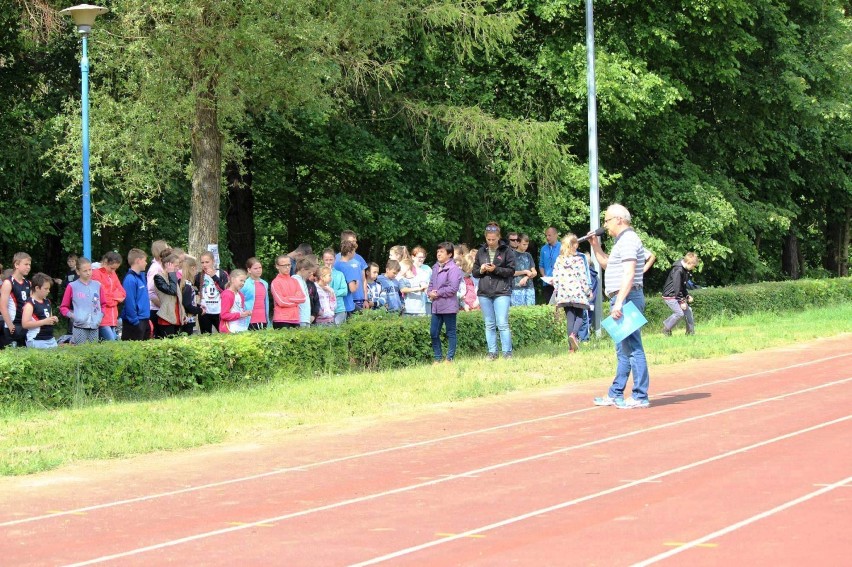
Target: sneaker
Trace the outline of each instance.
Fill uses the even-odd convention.
[[[619,402],[623,402],[623,398],[612,398],[608,396],[601,397],[594,397],[594,404],[597,406],[610,406],[615,405]]]
[[[672,336],[672,332],[671,330],[666,328],[667,327],[663,327],[662,332],[663,335],[668,336]]]
[[[650,404],[649,400],[637,400],[632,398],[625,400],[617,400],[614,405],[620,409],[635,409],[648,408]]]
[[[513,356],[512,352],[506,352],[508,353],[503,353],[503,358],[506,359],[512,359],[513,357]]]
[[[494,361],[498,358],[496,353],[488,353],[486,356],[486,360],[489,361]]]

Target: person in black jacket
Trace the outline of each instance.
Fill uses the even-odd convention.
[[[508,318],[515,267],[515,252],[504,242],[500,243],[500,226],[495,222],[489,222],[485,229],[486,243],[477,251],[471,275],[479,277],[478,290],[479,303],[483,314],[488,351],[487,358],[491,360],[497,359],[497,330],[499,330],[503,356],[508,359],[512,357],[512,339]]]
[[[688,294],[687,285],[692,271],[700,261],[694,252],[689,252],[679,261],[675,263],[666,280],[663,291],[663,298],[666,304],[672,311],[672,315],[667,318],[663,325],[663,334],[671,336],[672,330],[682,318],[686,320],[686,335],[694,335],[694,319],[690,305],[693,301],[692,296]]]

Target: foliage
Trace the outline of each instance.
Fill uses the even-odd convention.
[[[190,181],[198,166],[189,148],[199,103],[214,99],[223,160],[240,160],[251,145],[258,254],[267,258],[306,240],[316,248],[334,243],[341,229],[358,231],[362,255],[380,262],[394,243],[433,245],[443,239],[476,244],[482,223],[492,219],[533,236],[533,253],[546,225],[581,234],[588,228],[585,15],[581,0],[336,0],[320,3],[272,0],[233,4],[216,0],[118,0],[100,20],[91,40],[93,201],[96,251],[142,247],[160,236],[184,246],[191,216]],[[715,285],[783,279],[782,258],[798,252],[788,244],[798,239],[802,273],[836,275],[848,267],[852,190],[852,23],[848,1],[782,0],[652,0],[642,3],[618,1],[595,5],[601,203],[625,203],[664,267],[689,249],[704,257],[702,280]],[[69,23],[57,34],[55,11],[33,12],[31,6],[65,7],[52,0],[38,3],[18,1],[0,16],[5,33],[0,40],[0,136],[9,142],[0,159],[0,196],[7,205],[0,221],[0,251],[5,259],[20,248],[35,251],[35,267],[56,273],[61,249],[74,250],[80,242],[78,46]]]

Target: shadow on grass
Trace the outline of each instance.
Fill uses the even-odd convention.
[[[669,395],[658,397],[654,397],[651,405],[654,407],[669,405],[679,404],[705,398],[708,398],[712,395],[709,393],[693,393],[689,394]]]

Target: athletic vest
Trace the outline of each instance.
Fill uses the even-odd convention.
[[[23,305],[30,299],[31,285],[29,280],[25,279],[21,282],[17,282],[11,274],[7,279],[11,282],[12,288],[9,298],[9,302],[8,306],[9,314],[13,321],[13,324],[17,327],[21,322]]]
[[[33,298],[30,298],[29,302],[33,307],[33,313],[32,318],[36,321],[40,321],[50,317],[52,313],[50,300],[45,298],[44,302],[39,302]],[[27,330],[27,340],[48,340],[53,338],[53,325],[47,325]]]

